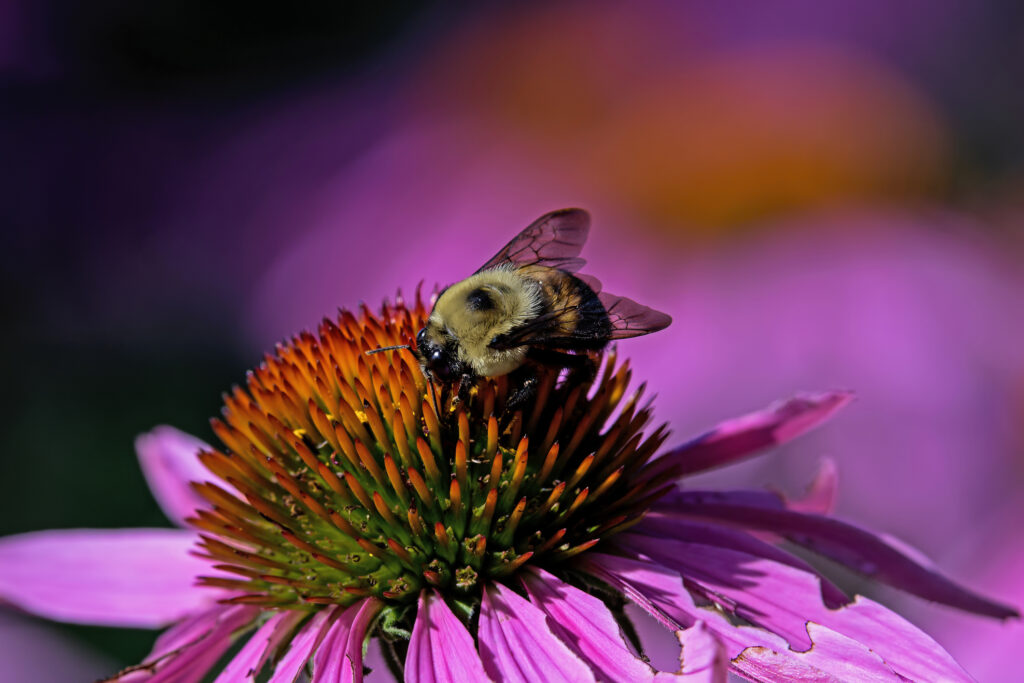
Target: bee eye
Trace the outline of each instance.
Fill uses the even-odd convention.
[[[427,344],[427,340],[426,329],[424,328],[417,333],[416,338],[417,347],[422,347]]]
[[[490,310],[494,308],[494,302],[487,293],[480,287],[469,292],[466,299],[467,307],[472,311]]]

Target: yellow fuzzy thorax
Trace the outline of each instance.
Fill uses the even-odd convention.
[[[542,288],[535,280],[525,277],[514,268],[500,267],[478,273],[451,286],[441,294],[430,316],[427,326],[437,329],[458,340],[460,360],[480,376],[489,377],[501,376],[514,370],[522,364],[526,351],[524,347],[505,350],[496,350],[488,346],[493,338],[516,328],[533,318],[543,309]],[[494,308],[487,310],[472,310],[465,305],[467,294],[478,289],[485,289],[494,303]]]

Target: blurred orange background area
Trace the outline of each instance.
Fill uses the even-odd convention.
[[[866,52],[821,41],[767,41],[749,45],[709,46],[685,20],[672,24],[616,6],[600,5],[525,12],[476,24],[454,39],[414,82],[414,101],[428,110],[477,118],[526,146],[539,163],[584,180],[673,235],[712,236],[750,225],[761,218],[853,202],[890,202],[940,196],[948,189],[950,133],[938,108],[911,81]]]

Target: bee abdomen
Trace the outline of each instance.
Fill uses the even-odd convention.
[[[599,350],[606,346],[611,336],[612,326],[608,315],[596,292],[584,282],[575,276],[568,276],[576,290],[577,304],[577,325],[573,335],[577,345],[589,349]]]
[[[563,311],[558,317],[558,329],[545,341],[545,345],[563,349],[600,350],[606,346],[611,336],[612,326],[608,315],[596,292],[583,280],[569,273],[556,271],[542,282],[546,294],[549,298],[549,311]]]

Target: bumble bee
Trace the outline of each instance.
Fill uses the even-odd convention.
[[[418,332],[414,352],[426,376],[450,384],[460,380],[460,392],[481,377],[494,377],[508,374],[532,363],[569,368],[594,364],[586,352],[602,350],[612,340],[639,336],[660,330],[670,325],[671,317],[626,298],[602,292],[599,280],[576,272],[586,263],[578,256],[588,235],[590,216],[582,209],[566,209],[546,214],[525,229],[471,276],[442,290],[423,329]],[[523,388],[530,391],[529,380]]]

